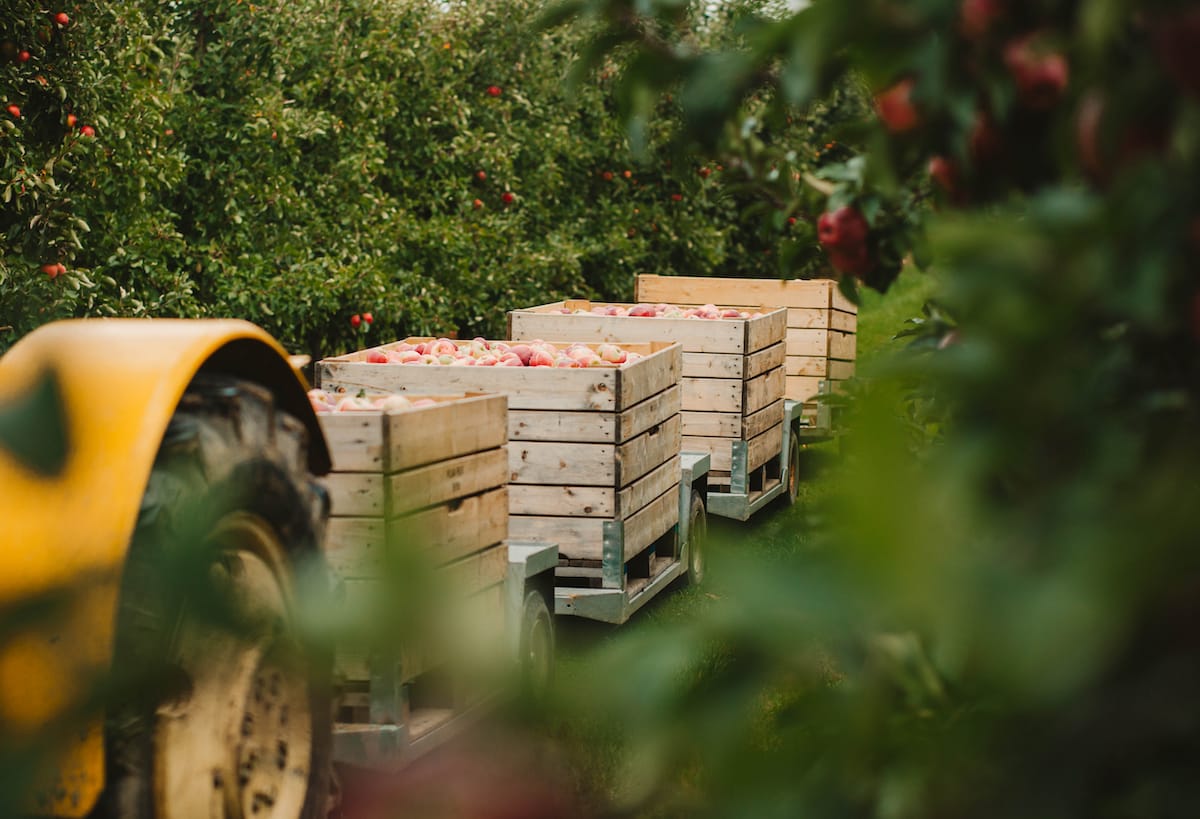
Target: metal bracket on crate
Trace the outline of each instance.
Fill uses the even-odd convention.
[[[741,440],[736,440],[731,443],[730,495],[748,495],[748,484],[749,480],[748,467],[748,442]]]
[[[624,522],[617,520],[603,520],[602,525],[602,587],[609,589],[624,589]]]

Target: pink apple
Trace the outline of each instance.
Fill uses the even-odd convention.
[[[369,351],[366,358],[367,363],[388,363],[389,360],[387,354],[377,349]]]
[[[651,305],[645,304],[638,304],[629,309],[628,315],[631,317],[651,317],[655,315],[655,310]]]
[[[528,361],[524,363],[528,366],[555,366],[555,357],[541,349],[531,351]]]

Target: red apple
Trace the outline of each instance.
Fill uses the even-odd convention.
[[[859,210],[852,206],[844,206],[835,211],[823,213],[818,220],[818,238],[821,244],[828,248],[852,249],[864,245],[870,228]]]
[[[533,351],[526,366],[555,366],[556,357],[541,349]]]
[[[513,193],[505,191],[501,197],[503,203],[507,205],[513,203],[515,198]]]
[[[991,31],[994,24],[1004,14],[1005,8],[1004,0],[962,0],[960,7],[959,29],[965,38],[972,40],[980,40],[985,38]]]
[[[80,132],[82,136],[90,138],[95,136],[95,131],[93,127],[89,125],[85,125],[80,128]]]
[[[9,114],[13,117],[17,119],[21,119],[21,109],[17,105],[13,104],[9,104],[6,109]]]
[[[66,118],[66,124],[68,128],[74,128],[77,122],[77,117],[73,114],[68,114]]]
[[[956,196],[958,191],[958,173],[957,164],[951,159],[945,156],[937,155],[930,158],[928,165],[928,172],[932,180],[948,195],[952,197]]]
[[[352,327],[357,328],[361,325],[362,320],[360,314],[355,314],[350,317],[350,323]]]
[[[474,199],[472,203],[473,208],[478,209],[482,208],[484,203],[479,199]]]
[[[830,249],[829,255],[832,266],[841,272],[857,276],[862,276],[874,269],[874,261],[864,244],[853,248],[846,249],[836,248]]]
[[[60,12],[54,15],[54,21],[59,25],[64,27],[69,25],[71,21],[69,16],[64,12]]]
[[[492,97],[499,97],[502,93],[501,88],[495,85],[492,85],[487,88],[487,94]]]
[[[18,53],[17,58],[19,62],[24,63],[28,62],[31,58],[31,53],[27,50],[22,50]]]
[[[486,180],[487,176],[486,172],[482,170],[478,170],[476,174],[477,179],[481,181]]]
[[[605,171],[601,174],[604,181],[612,181],[614,177],[611,171]]]
[[[905,78],[876,96],[875,103],[878,114],[888,131],[895,133],[904,133],[912,130],[920,124],[920,116],[911,99],[911,95],[915,82],[912,78]]]
[[[42,264],[40,268],[41,272],[47,275],[52,280],[59,274],[58,269],[58,265],[53,263]]]
[[[705,178],[709,177],[711,173],[711,169],[707,167],[701,167],[698,172],[701,177]]]
[[[1010,40],[1005,46],[1003,53],[1004,63],[1015,80],[1020,100],[1030,109],[1045,110],[1054,106],[1062,96],[1069,79],[1069,69],[1066,59],[1061,53],[1048,49],[1044,44],[1044,35],[1039,31]]]
[[[365,323],[370,324],[373,322],[373,316],[371,312],[366,312],[362,314],[362,319]]]
[[[671,200],[677,202],[682,201],[682,195],[678,193],[671,194]]]
[[[379,350],[372,350],[367,354],[366,361],[368,363],[388,363],[389,361],[387,354]]]

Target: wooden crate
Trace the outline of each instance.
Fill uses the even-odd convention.
[[[804,280],[756,279],[638,275],[636,287],[637,297],[641,302],[667,302],[681,304],[721,303],[742,307],[765,305],[786,309],[786,398],[810,403],[821,381],[840,382],[853,376],[855,371],[857,306],[844,297],[833,280]]]
[[[416,393],[461,389],[497,391],[508,398],[507,501],[509,533],[513,539],[557,543],[565,570],[572,560],[623,565],[672,530],[678,521],[679,458],[681,433],[679,376],[683,356],[679,344],[653,342],[620,345],[644,357],[620,367],[570,368],[530,367],[466,367],[366,363],[369,350],[317,362],[317,376],[322,388],[353,390],[364,388]],[[623,587],[625,573],[610,564],[604,573],[598,565],[590,575],[614,587]],[[428,339],[410,339],[385,345],[381,349]],[[611,553],[615,541],[621,544],[620,554]]]
[[[731,441],[762,438],[762,442],[779,444],[781,437],[763,437],[783,419],[786,310],[766,307],[758,317],[717,319],[611,316],[589,313],[566,313],[562,310],[590,310],[597,305],[585,300],[571,300],[511,311],[507,316],[512,339],[540,339],[622,343],[661,340],[679,341],[683,349],[681,381],[681,430],[685,449],[710,452],[714,462],[730,462]],[[755,456],[763,459],[749,466],[755,468],[780,451],[778,445],[768,454],[762,445],[749,448]]]
[[[429,572],[428,583],[437,590],[431,597],[430,622],[447,621],[443,615],[502,583],[507,570],[508,502],[507,414],[505,396],[493,394],[429,395],[434,404],[395,411],[355,410],[317,415],[331,452],[333,471],[324,479],[332,501],[324,548],[327,564],[341,582],[349,606],[368,608],[374,596],[390,594],[386,580],[396,580],[395,572],[411,569]],[[403,682],[411,680],[445,661],[446,636],[432,633],[402,641],[390,663],[399,658]],[[368,680],[370,671],[366,650],[342,650],[337,657],[337,670],[347,680]],[[504,616],[498,606],[493,617]]]

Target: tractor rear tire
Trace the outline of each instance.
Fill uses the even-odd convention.
[[[299,568],[309,562],[319,566],[321,540],[329,506],[327,496],[311,479],[307,466],[307,434],[301,422],[275,407],[270,393],[251,383],[223,376],[201,374],[190,384],[167,429],[150,476],[122,582],[113,665],[120,696],[106,720],[107,781],[100,812],[124,819],[180,819],[193,816],[266,819],[314,819],[326,816],[330,789],[331,717],[329,652],[309,647],[296,628]]]

